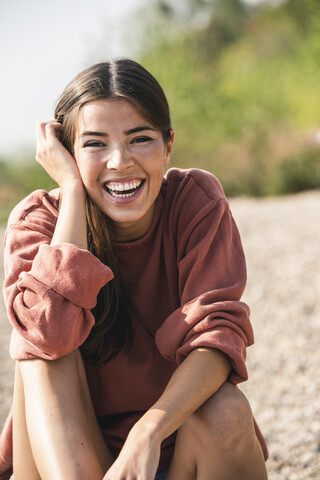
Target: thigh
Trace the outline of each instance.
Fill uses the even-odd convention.
[[[54,361],[34,360],[20,362],[21,377],[23,382],[27,429],[34,459],[42,479],[51,479],[55,480],[68,478],[68,480],[83,478],[102,478],[102,474],[109,468],[113,459],[103,440],[94,411],[80,352],[78,350]]]

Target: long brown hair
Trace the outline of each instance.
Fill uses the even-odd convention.
[[[96,64],[77,75],[66,87],[58,102],[55,112],[55,117],[63,126],[62,142],[73,155],[75,137],[76,123],[79,111],[86,103],[101,99],[123,98],[131,102],[138,110],[145,119],[161,132],[165,143],[171,139],[171,124],[168,104],[164,92],[155,78],[143,67],[135,61],[127,59],[117,59],[113,61]],[[112,269],[115,278],[106,284],[99,293],[96,306],[93,310],[95,323],[88,337],[81,348],[83,355],[91,362],[107,362],[113,358],[124,348],[129,348],[132,342],[132,330],[129,315],[129,309],[121,283],[116,260],[112,247],[110,236],[110,227],[108,219],[87,195],[86,206],[88,242],[88,247],[91,252]]]

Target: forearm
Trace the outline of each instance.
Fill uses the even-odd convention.
[[[46,171],[49,175],[59,186],[61,190],[61,200],[58,218],[54,234],[51,243],[53,246],[59,243],[71,243],[83,249],[87,249],[86,215],[85,208],[85,194],[83,182],[75,159],[60,141],[63,126],[58,122],[55,120],[47,122],[43,122],[37,125],[37,147],[36,160]]]
[[[62,243],[70,243],[75,245],[82,249],[87,249],[87,232],[85,206],[85,192],[81,180],[79,181],[70,181],[62,190],[62,196],[57,223],[51,243],[52,246]]]
[[[150,408],[138,423],[137,428],[146,428],[155,439],[160,442],[179,428],[193,412],[199,408],[204,402],[216,392],[227,379],[231,368],[227,358],[220,350],[205,348],[200,348],[192,351],[180,366],[176,370],[170,380],[164,392],[157,402]]]

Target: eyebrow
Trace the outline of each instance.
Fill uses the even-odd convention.
[[[150,131],[155,131],[155,129],[149,126],[141,125],[143,126],[138,126],[129,130],[128,130],[124,132],[127,136],[128,135],[139,132],[147,130]]]
[[[156,131],[155,129],[149,126],[143,125],[142,126],[138,126],[128,130],[124,131],[124,135],[129,135],[143,131]],[[93,131],[85,131],[80,134],[80,137],[89,136],[104,137],[108,137],[108,134],[103,132]]]
[[[80,137],[89,136],[104,137],[109,136],[106,133],[93,131],[85,131],[80,134]]]

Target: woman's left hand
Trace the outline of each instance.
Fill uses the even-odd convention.
[[[127,480],[150,480],[155,478],[160,458],[160,442],[147,432],[147,430],[140,427],[139,422],[137,423],[130,432],[124,445],[118,457],[111,467],[107,472],[103,478],[103,480],[121,480],[125,478]]]

